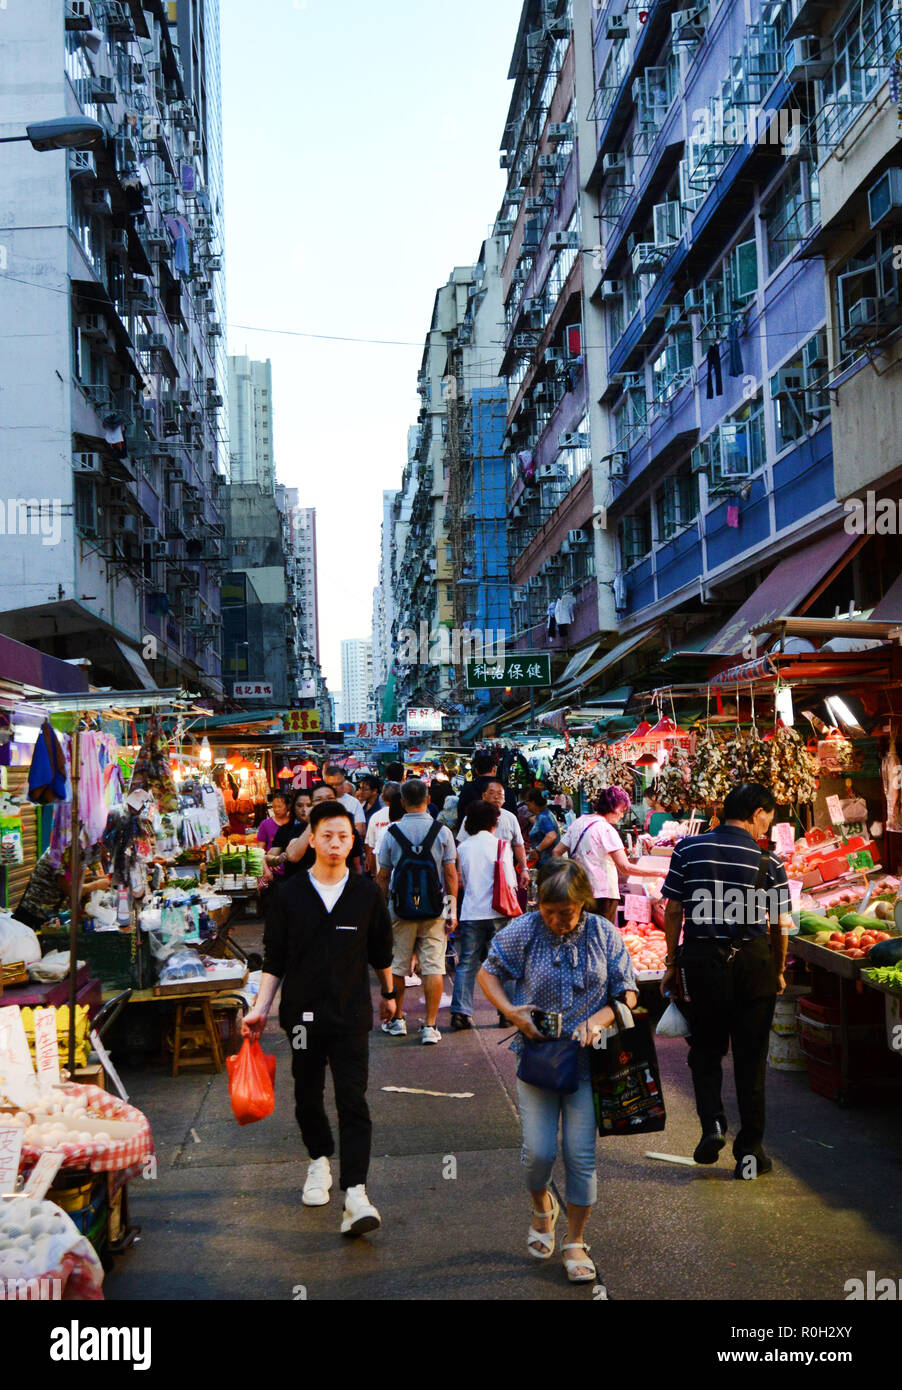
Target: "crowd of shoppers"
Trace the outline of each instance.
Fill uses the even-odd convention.
[[[533,1202],[526,1252],[538,1260],[552,1257],[559,1206],[549,1180],[560,1142],[566,1180],[567,1233],[561,1247],[568,1279],[584,1283],[597,1277],[584,1232],[596,1196],[595,1155],[597,1129],[587,1051],[614,1022],[614,1003],[636,1007],[637,983],[615,919],[626,878],[657,873],[629,861],[618,827],[633,802],[623,787],[602,790],[589,813],[575,817],[568,797],[550,803],[540,788],[530,788],[519,801],[488,752],[473,757],[474,776],[457,791],[449,778],[406,777],[398,764],[385,781],[367,772],[353,785],[342,768],[328,762],[309,791],[277,793],[257,835],[266,850],[264,966],[257,1003],[242,1025],[246,1037],[259,1038],[281,983],[280,1023],[291,1039],[297,1119],[310,1160],[302,1201],[309,1206],[330,1201],[334,1140],[323,1105],[326,1065],[332,1071],[339,1122],[343,1234],[375,1230],[382,1218],[365,1193],[372,1133],[366,1099],[371,1008],[368,967],[381,982],[381,1030],[396,1040],[409,1035],[405,1001],[411,984],[422,985],[424,1004],[418,1040],[433,1047],[442,1040],[439,1021],[447,959],[457,954],[449,1023],[455,1033],[473,1029],[475,984],[505,1024],[517,1030],[511,1047],[522,1057],[542,1039],[537,1012],[559,1019],[560,1036],[580,1044],[575,1090],[550,1090],[517,1071],[525,1183]],[[731,1043],[741,1123],[733,1148],[737,1177],[758,1177],[772,1166],[763,1149],[765,1054],[775,999],[782,987],[789,914],[785,872],[758,847],[774,816],[770,791],[753,783],[730,794],[719,829],[676,846],[664,886],[668,956],[662,994],[678,999],[691,1029],[689,1059],[702,1131],[695,1162],[714,1163],[726,1141],[721,1062]],[[726,926],[715,913],[702,921],[693,904],[734,900],[715,886],[764,887],[776,894],[777,908]]]

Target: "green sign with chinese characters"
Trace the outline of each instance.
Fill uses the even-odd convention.
[[[525,687],[549,687],[551,683],[551,662],[549,653],[521,653],[492,660],[472,661],[467,663],[467,688],[471,690],[478,689]]]
[[[852,852],[848,855],[848,861],[850,869],[861,870],[869,870],[874,868],[874,862],[870,851],[858,851]]]

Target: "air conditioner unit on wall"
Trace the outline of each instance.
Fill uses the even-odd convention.
[[[791,40],[786,49],[785,71],[787,79],[791,82],[802,82],[823,77],[830,67],[829,45],[823,45],[817,36],[808,35]]]
[[[75,472],[89,474],[98,474],[102,472],[102,461],[99,452],[78,452],[73,455],[73,467]]]
[[[875,229],[885,222],[902,220],[902,168],[892,167],[886,170],[869,189],[867,194],[870,225],[871,229]]]

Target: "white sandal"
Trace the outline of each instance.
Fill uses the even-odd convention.
[[[585,1252],[585,1257],[581,1259],[569,1258],[565,1256],[563,1261],[569,1282],[578,1283],[591,1282],[596,1279],[597,1275],[596,1267],[588,1256],[590,1247],[583,1242],[567,1243],[561,1247],[563,1252],[572,1249],[578,1249]],[[587,1270],[591,1273],[577,1273],[578,1270]]]
[[[543,1260],[550,1259],[554,1252],[555,1244],[554,1226],[560,1213],[560,1206],[553,1193],[549,1189],[552,1205],[550,1211],[541,1211],[533,1208],[533,1216],[540,1218],[551,1218],[551,1229],[546,1232],[539,1232],[531,1226],[528,1232],[527,1241],[528,1252],[533,1258]],[[543,1246],[543,1252],[537,1251],[532,1248],[534,1242]]]

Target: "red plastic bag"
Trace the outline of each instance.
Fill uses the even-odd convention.
[[[264,1119],[273,1112],[275,1103],[274,1086],[276,1057],[263,1053],[259,1043],[246,1039],[236,1055],[227,1058],[230,1096],[233,1112],[240,1126]]]

